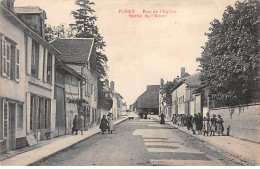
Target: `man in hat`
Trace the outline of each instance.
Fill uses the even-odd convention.
[[[221,132],[222,135],[223,136],[224,129],[223,122],[224,122],[221,116],[222,115],[218,115],[217,124],[217,130],[219,137]]]

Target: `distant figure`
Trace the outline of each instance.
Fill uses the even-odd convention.
[[[202,134],[203,124],[203,118],[201,113],[198,113],[197,122],[197,126],[198,134]]]
[[[188,114],[186,118],[187,124],[187,128],[189,131],[192,127],[192,116]]]
[[[111,116],[108,116],[108,131],[111,135],[112,134],[114,130],[114,126],[113,121]]]
[[[217,121],[216,115],[213,115],[212,119],[211,117],[211,132],[210,136],[212,136],[212,133],[214,137],[215,135],[216,130],[217,132],[217,123],[216,125]]]
[[[224,129],[223,122],[224,122],[221,116],[222,115],[218,115],[217,124],[217,129],[218,135],[219,137],[221,132],[222,135],[223,136]]]
[[[194,117],[192,119],[192,128],[193,134],[196,134],[197,126],[197,114],[194,114]]]
[[[144,114],[144,119],[148,119],[147,118],[148,113],[146,111]]]
[[[99,129],[100,128],[102,132],[103,135],[104,133],[104,131],[105,133],[108,127],[108,124],[107,126],[108,122],[105,115],[103,115],[103,119],[102,117],[101,121]]]
[[[81,135],[83,135],[83,129],[84,125],[83,124],[83,120],[81,116],[79,116],[78,119],[78,130],[82,131],[81,132]]]
[[[164,115],[162,112],[160,116],[161,117],[160,124],[165,124]]]
[[[73,120],[73,124],[72,133],[73,136],[74,132],[75,131],[77,136],[78,132],[78,117],[76,114]]]
[[[204,137],[207,132],[207,137],[208,135],[209,134],[211,130],[210,119],[209,112],[208,114],[207,112],[206,117],[204,117],[203,122],[203,131]]]

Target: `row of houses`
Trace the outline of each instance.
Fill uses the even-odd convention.
[[[209,99],[207,98],[208,94],[205,90],[206,88],[205,87],[201,85],[201,82],[199,78],[200,74],[201,73],[196,73],[191,75],[187,72],[185,72],[185,68],[183,66],[181,69],[181,75],[176,78],[175,77],[173,81],[167,81],[164,85],[164,81],[162,78],[161,81],[159,95],[159,109],[160,113],[164,113],[169,118],[171,118],[175,113],[175,115],[182,114],[189,115],[187,114],[194,116],[194,114],[202,113],[205,116],[208,111],[208,105]],[[169,102],[167,102],[167,97],[169,98],[170,96]],[[166,94],[168,93],[169,95]]]
[[[164,113],[166,117],[171,118],[175,114],[189,114],[194,116],[194,114],[201,113],[205,114],[208,110],[209,101],[208,97],[208,91],[206,87],[201,85],[199,78],[200,73],[196,73],[192,75],[185,71],[185,67],[181,68],[181,72],[180,76],[178,76],[172,81],[167,81],[165,84],[162,78],[159,85],[148,85],[146,91],[138,97],[134,104],[130,106],[130,109],[139,113],[157,114]]]
[[[85,128],[98,124],[102,115],[102,110],[98,109],[98,96],[96,58],[96,54],[93,46],[94,42],[94,38],[70,39],[57,39],[49,43],[45,40],[45,19],[47,19],[46,12],[38,7],[14,7],[14,0],[2,0],[0,4],[0,125],[0,153],[5,152],[29,145],[38,141],[60,136],[71,133],[73,119],[75,115],[83,116]],[[118,93],[114,92],[114,86],[109,91],[114,100],[113,109],[110,110],[114,118],[120,117],[123,97]]]

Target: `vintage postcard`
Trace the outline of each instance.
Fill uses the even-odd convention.
[[[260,35],[260,0],[0,0],[0,166],[7,166],[258,166],[260,162],[260,122],[259,67],[260,55],[259,51]]]

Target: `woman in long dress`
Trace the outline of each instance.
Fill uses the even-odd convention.
[[[211,117],[211,132],[210,136],[212,136],[212,133],[214,137],[215,135],[216,130],[217,132],[217,123],[216,125],[217,122],[216,115],[213,115],[212,119]]]
[[[211,126],[210,123],[210,117],[208,112],[206,115],[206,117],[204,117],[204,118],[203,122],[204,120],[203,125],[203,129],[204,137],[207,132],[207,137],[211,130],[210,127]]]
[[[162,112],[160,116],[161,117],[160,124],[165,124],[164,115]]]
[[[219,136],[221,132],[222,135],[223,136],[224,129],[223,122],[224,122],[221,116],[222,115],[218,115],[217,124],[217,131]]]
[[[114,130],[114,126],[113,121],[111,116],[108,117],[108,122],[109,130],[108,130],[111,135]]]
[[[197,114],[194,114],[194,117],[192,119],[192,128],[193,134],[196,134],[197,126]]]
[[[103,115],[103,118],[101,120],[100,127],[99,127],[101,130],[102,134],[104,134],[104,131],[105,133],[108,127],[107,123],[108,125],[108,122],[105,115]]]

